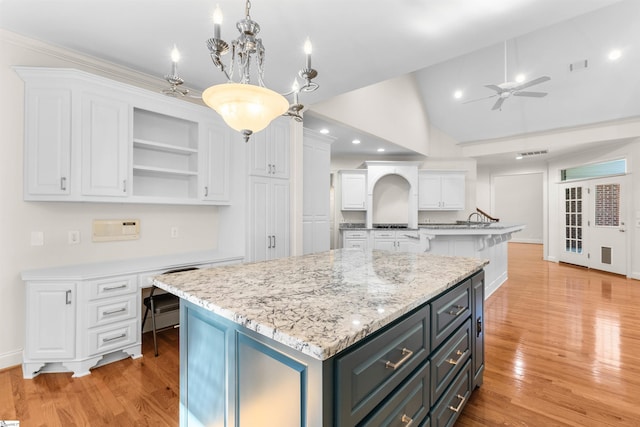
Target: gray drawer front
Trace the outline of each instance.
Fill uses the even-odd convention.
[[[431,427],[431,422],[429,417],[419,426],[422,427]]]
[[[435,404],[452,380],[463,367],[471,354],[471,321],[469,318],[463,325],[431,358],[431,376],[432,380],[431,401],[431,405]]]
[[[429,323],[429,306],[427,305],[406,319],[376,336],[362,345],[336,358],[335,369],[335,382],[336,386],[335,401],[338,426],[352,426],[358,423],[378,405],[420,365],[430,354]]]
[[[418,425],[428,414],[430,407],[429,391],[430,387],[430,373],[429,362],[427,362],[416,373],[377,410],[361,425],[364,426],[405,427],[412,422],[412,425]]]
[[[447,339],[471,314],[471,303],[470,280],[467,281],[435,300],[431,304],[431,332],[432,348],[435,349]]]
[[[471,394],[472,386],[472,365],[469,360],[449,388],[445,393],[440,401],[431,413],[431,423],[432,427],[448,427],[453,426],[463,408]]]

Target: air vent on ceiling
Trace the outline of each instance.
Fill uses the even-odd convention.
[[[576,61],[576,62],[569,64],[569,68],[570,72],[572,72],[584,70],[588,68],[588,60],[586,59],[584,60]]]
[[[541,150],[539,151],[535,151],[519,153],[519,157],[521,158],[537,156],[543,155],[548,153],[548,150]]]

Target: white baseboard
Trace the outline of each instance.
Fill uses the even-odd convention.
[[[543,244],[543,242],[541,239],[523,238],[513,238],[509,241],[511,242],[518,243],[537,244]]]
[[[499,276],[491,283],[487,284],[485,282],[485,300],[489,298],[500,286],[505,283],[508,278],[507,272],[505,272]]]
[[[632,272],[630,276],[629,277],[629,278],[637,280],[640,280],[640,272]]]
[[[0,354],[0,369],[4,369],[13,367],[19,365],[23,364],[22,350],[16,350],[8,353]]]

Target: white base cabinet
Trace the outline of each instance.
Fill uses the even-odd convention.
[[[289,229],[290,225],[289,216],[289,180],[252,177],[250,192],[251,196],[250,229],[249,235],[250,243],[250,261],[258,261],[269,260],[288,256],[290,249],[289,245],[290,237]]]
[[[22,277],[26,285],[26,315],[25,346],[22,365],[24,378],[30,379],[44,372],[73,372],[73,378],[89,374],[92,368],[128,357],[142,357],[141,346],[142,289],[150,286],[149,277],[181,267],[205,267],[241,262],[242,256],[217,256],[209,252],[205,252],[135,260],[117,261],[98,264],[53,268],[23,272]]]

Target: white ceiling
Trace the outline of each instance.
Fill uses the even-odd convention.
[[[415,72],[429,119],[435,125],[461,142],[511,135],[640,115],[639,55],[634,45],[640,38],[640,0],[459,0],[253,0],[251,15],[262,27],[261,35],[267,51],[265,81],[273,90],[287,91],[304,60],[302,45],[308,35],[314,44],[313,65],[318,69],[320,89],[300,100],[309,105],[349,91],[407,73]],[[175,42],[182,54],[179,72],[191,89],[201,90],[224,79],[210,61],[205,42],[212,34],[211,16],[217,2],[225,15],[221,36],[228,41],[236,37],[235,22],[243,16],[244,2],[234,0],[0,0],[0,27],[17,33],[104,59],[158,77],[170,72],[169,53]],[[550,92],[546,99],[514,98],[506,100],[502,111],[489,111],[495,100],[463,104],[451,97],[454,88],[465,90],[465,99],[491,95],[484,85],[501,83],[503,79],[502,42],[509,39],[509,69],[521,69],[529,76],[549,75],[552,80],[534,88]],[[623,50],[623,56],[615,65],[602,60],[608,49],[618,46]],[[587,58],[591,67],[584,72],[569,74],[568,63]]]

